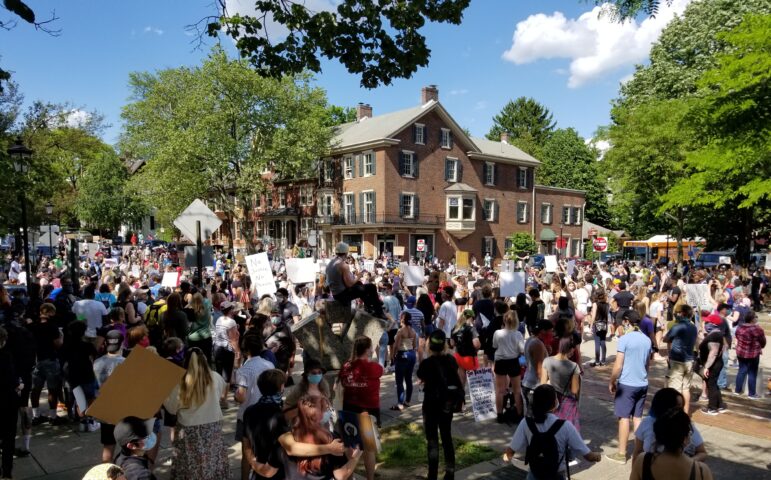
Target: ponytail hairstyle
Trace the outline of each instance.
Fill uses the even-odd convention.
[[[556,406],[557,400],[556,390],[550,384],[541,384],[534,390],[532,407],[533,413],[533,417],[536,423],[544,423],[547,417],[548,413],[552,411]]]
[[[209,387],[212,382],[211,372],[206,358],[201,350],[197,346],[188,350],[189,354],[186,363],[186,372],[180,384],[179,397],[180,408],[194,408],[203,404]]]
[[[506,330],[517,330],[519,326],[519,321],[518,316],[516,310],[510,310],[504,314],[503,319],[504,326]]]

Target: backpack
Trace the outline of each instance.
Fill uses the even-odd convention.
[[[457,374],[457,370],[450,368],[441,356],[439,357],[438,368],[440,382],[439,387],[436,392],[437,401],[444,413],[456,413],[461,412],[465,401],[465,390]],[[449,370],[453,373],[453,385],[448,380],[448,376],[445,372]]]
[[[147,308],[144,319],[146,326],[150,328],[160,327],[161,325],[163,314],[166,309],[166,303],[155,302]]]
[[[565,421],[561,419],[556,420],[549,430],[543,433],[538,430],[534,418],[526,418],[527,425],[531,432],[532,436],[526,451],[525,464],[529,466],[532,475],[540,480],[549,480],[561,478],[559,474],[560,458],[558,444],[556,438],[556,434],[562,427]],[[567,465],[567,454],[565,456]]]
[[[469,325],[465,325],[461,328],[453,333],[452,337],[456,350],[458,354],[465,357],[472,356],[476,356],[477,350],[473,345],[473,336],[471,332],[471,328]]]

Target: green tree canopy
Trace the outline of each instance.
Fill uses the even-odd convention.
[[[257,245],[251,214],[256,208],[256,197],[265,190],[267,172],[275,178],[289,178],[311,171],[313,164],[327,152],[332,134],[324,91],[312,86],[310,77],[305,75],[278,79],[261,77],[244,60],[230,61],[222,49],[216,47],[200,67],[163,70],[155,73],[133,73],[129,79],[133,97],[122,113],[126,127],[121,140],[122,151],[135,157],[148,159],[146,165],[132,180],[133,189],[145,196],[147,203],[158,208],[159,219],[168,225],[194,198],[213,198],[224,207],[232,237],[236,222],[250,249]]]
[[[503,108],[500,113],[493,118],[493,125],[487,135],[488,140],[499,141],[502,133],[507,133],[511,140],[521,139],[530,150],[534,150],[532,146],[543,146],[550,136],[554,129],[556,124],[553,120],[551,112],[544,106],[532,98],[520,97],[513,101],[509,101]],[[532,155],[531,151],[524,150]]]
[[[582,137],[572,128],[555,130],[543,147],[540,159],[543,163],[538,172],[539,183],[550,186],[564,188],[584,190],[586,194],[586,207],[585,216],[589,221],[607,226],[610,220],[605,183],[605,179],[601,178],[600,168],[605,164],[597,161],[598,155],[595,149],[587,145]]]
[[[537,243],[531,234],[523,232],[513,233],[508,239],[510,245],[505,254],[511,257],[522,257],[536,253],[538,249]]]

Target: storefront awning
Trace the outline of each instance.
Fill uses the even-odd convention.
[[[557,237],[557,236],[553,230],[549,228],[544,228],[541,232],[540,237],[540,241],[554,241]]]

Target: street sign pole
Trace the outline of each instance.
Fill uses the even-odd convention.
[[[198,287],[203,289],[203,250],[201,232],[201,221],[197,219],[196,224],[196,253],[197,275],[198,280],[199,284]]]

